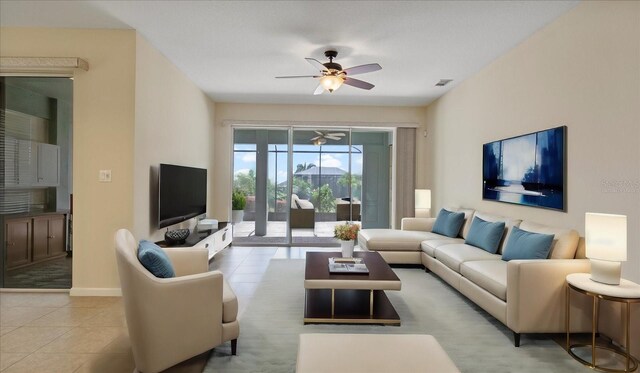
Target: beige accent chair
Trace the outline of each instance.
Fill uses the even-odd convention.
[[[137,257],[138,242],[128,230],[120,229],[115,233],[116,256],[124,303],[125,313],[136,369],[144,373],[152,373],[159,372],[220,345],[226,341],[231,341],[232,355],[236,354],[237,339],[239,335],[239,324],[237,320],[238,303],[235,295],[219,271],[208,272],[208,253],[206,249],[179,248],[164,248],[171,261],[176,274],[175,278],[157,278],[141,265]]]

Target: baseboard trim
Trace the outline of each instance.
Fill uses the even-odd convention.
[[[70,290],[70,296],[122,296],[121,288],[82,288],[72,287]]]

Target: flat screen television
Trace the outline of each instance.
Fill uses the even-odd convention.
[[[176,224],[199,215],[206,213],[207,187],[207,170],[205,169],[166,164],[160,164],[158,172],[159,182],[158,227],[161,228]]]
[[[483,145],[483,199],[565,211],[566,207],[566,126],[554,128],[488,143]]]

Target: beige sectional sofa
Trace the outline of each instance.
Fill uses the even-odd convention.
[[[590,271],[589,261],[584,257],[584,242],[575,230],[545,226],[529,221],[494,215],[468,209],[451,209],[447,210],[465,212],[465,221],[457,238],[452,238],[431,232],[435,218],[406,218],[402,220],[401,230],[383,229],[366,229],[359,231],[358,242],[361,248],[379,252],[389,264],[417,264],[436,274],[513,331],[515,345],[519,346],[521,333],[559,333],[565,331],[565,278],[567,274]],[[555,235],[548,259],[502,261],[501,257],[502,251],[514,226],[527,231]],[[504,221],[505,231],[497,253],[493,254],[465,243],[474,216],[489,222]],[[587,298],[573,294],[571,302],[572,310],[572,332],[586,332],[591,330],[590,313],[583,310],[590,310]]]

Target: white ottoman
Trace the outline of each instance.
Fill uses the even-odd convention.
[[[411,372],[435,372],[439,373],[460,372],[434,337],[430,335],[368,334],[300,334],[296,373],[307,373],[346,372],[353,373],[392,372],[396,373]]]

